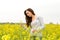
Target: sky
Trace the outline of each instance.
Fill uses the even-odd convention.
[[[11,22],[15,23],[19,22],[17,23],[21,22],[25,23],[25,19],[24,10],[26,10],[28,8],[32,8],[34,11],[36,15],[43,17],[44,23],[50,23],[51,22],[56,24],[58,22],[60,25],[60,0],[0,0],[0,23],[5,22]]]

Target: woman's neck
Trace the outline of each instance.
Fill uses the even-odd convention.
[[[36,17],[34,14],[32,17],[32,21],[33,21],[37,18]]]
[[[36,17],[34,16],[36,15],[32,15],[32,18]]]

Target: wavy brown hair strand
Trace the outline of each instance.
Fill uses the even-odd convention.
[[[33,15],[35,15],[34,11],[30,8],[26,9],[24,12],[26,21],[27,27],[31,26],[32,18],[32,17],[27,16],[26,11],[30,11]]]

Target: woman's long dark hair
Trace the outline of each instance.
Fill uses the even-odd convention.
[[[31,28],[32,17],[27,16],[26,11],[30,11],[33,15],[35,15],[34,11],[30,8],[29,8],[24,11],[26,22],[28,28],[30,26]]]

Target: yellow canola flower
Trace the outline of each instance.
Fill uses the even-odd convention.
[[[2,36],[2,40],[10,40],[11,37],[8,33],[8,35],[4,35]]]

